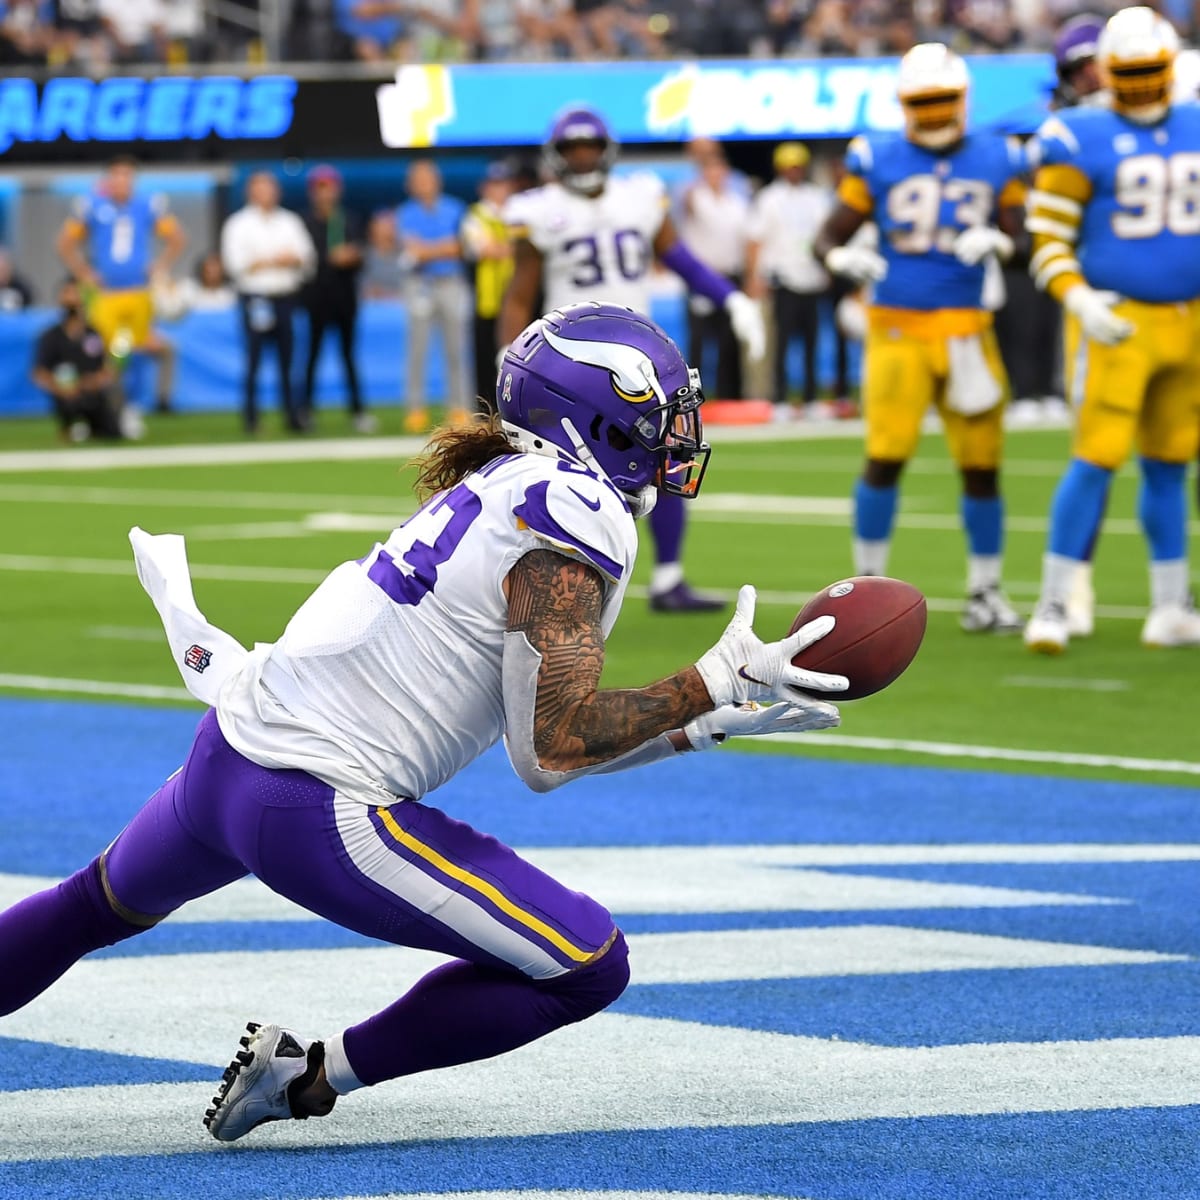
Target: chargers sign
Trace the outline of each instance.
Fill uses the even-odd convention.
[[[807,61],[710,61],[672,65],[630,62],[560,65],[555,64],[434,66],[404,66],[376,92],[381,144],[390,148],[539,144],[557,111],[571,103],[588,103],[604,113],[619,138],[629,142],[677,141],[700,135],[732,139],[792,137],[850,137],[859,132],[894,130],[902,120],[895,94],[897,59],[824,59]],[[1049,55],[982,56],[969,59],[972,73],[971,114],[974,125],[1030,133],[1044,116],[1055,72]]]
[[[74,142],[200,141],[208,138],[261,140],[280,137],[292,127],[297,81],[289,76],[262,76],[246,79],[223,76],[142,78],[122,75],[101,80],[75,77],[53,78],[40,89],[31,79],[12,77],[0,80],[0,154],[18,143],[53,143],[64,137]]]

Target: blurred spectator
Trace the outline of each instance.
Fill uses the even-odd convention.
[[[510,163],[493,162],[479,185],[479,200],[469,208],[462,224],[461,235],[464,257],[474,263],[475,285],[473,331],[474,335],[475,391],[476,408],[487,412],[493,405],[496,381],[498,344],[496,326],[503,294],[512,275],[514,250],[508,226],[502,216],[503,205],[514,190],[514,172]]]
[[[1010,0],[946,0],[945,11],[946,21],[957,33],[947,41],[961,52],[996,51],[1013,50],[1020,39],[1020,33],[1015,20]]]
[[[574,8],[585,33],[600,57],[612,59],[626,57],[658,57],[664,53],[663,35],[669,26],[662,15],[651,9],[647,0],[574,0]]]
[[[166,43],[166,56],[168,61],[175,63],[204,61],[208,56],[209,49],[205,34],[205,14],[203,0],[159,0],[162,12],[161,27]]]
[[[120,361],[135,353],[149,354],[158,361],[156,408],[161,413],[169,413],[174,370],[173,344],[154,329],[153,284],[166,280],[187,242],[182,227],[170,212],[166,197],[159,193],[147,195],[138,192],[136,162],[127,156],[113,159],[92,195],[82,198],[58,234],[57,249],[68,270],[81,283],[91,321],[104,337],[108,352]]]
[[[809,52],[824,56],[841,56],[857,54],[863,34],[853,21],[853,13],[848,0],[819,0],[803,29],[803,42]]]
[[[709,139],[695,139],[688,147],[698,175],[685,186],[680,197],[679,236],[698,259],[743,287],[747,249],[746,228],[751,207],[744,176],[740,181],[731,170],[722,147]],[[689,362],[701,368],[712,397],[737,400],[744,396],[740,347],[727,312],[694,291],[688,298]],[[711,380],[703,366],[709,345],[716,349],[716,376]]]
[[[265,342],[274,341],[278,355],[281,396],[287,428],[297,433],[304,430],[303,414],[294,401],[291,375],[294,346],[294,313],[301,287],[314,268],[317,254],[304,223],[297,214],[279,207],[280,187],[273,174],[258,171],[247,181],[245,206],[227,219],[222,230],[221,257],[238,293],[247,345],[247,356],[244,383],[243,421],[247,432],[253,434],[258,429],[257,376]]]
[[[466,209],[460,200],[443,194],[441,174],[431,159],[417,159],[410,164],[405,181],[409,199],[399,207],[396,217],[406,275],[403,290],[408,319],[405,430],[411,433],[424,432],[430,425],[426,395],[429,342],[434,327],[438,329],[447,372],[447,404],[452,422],[464,420],[468,409],[466,361],[467,294],[459,232]]]
[[[462,0],[462,18],[476,47],[477,57],[487,60],[546,60],[565,57],[584,58],[588,56],[590,45],[570,0]]]
[[[857,408],[850,395],[849,369],[850,341],[863,339],[853,337],[850,328],[851,323],[840,314],[853,310],[855,294],[861,286],[842,276],[832,275],[826,295],[834,337],[835,363],[834,389],[836,416],[851,417],[857,415]],[[839,185],[845,173],[845,160],[840,156],[832,162],[831,192],[836,197]],[[864,233],[868,225],[858,232]]]
[[[74,279],[67,279],[59,288],[60,320],[41,334],[36,344],[32,374],[35,384],[50,396],[63,440],[78,442],[92,437],[117,438],[121,433],[112,397],[115,374],[107,357],[103,337],[87,323],[80,286]]]
[[[355,57],[364,61],[380,61],[406,58],[411,25],[406,18],[411,6],[391,3],[386,0],[335,0],[335,18],[338,29],[351,40]]]
[[[755,196],[748,230],[747,291],[757,298],[769,292],[775,331],[772,392],[777,417],[787,416],[787,356],[792,337],[801,337],[804,349],[804,401],[809,415],[818,415],[816,358],[821,296],[828,291],[830,279],[813,252],[813,241],[833,206],[832,191],[807,180],[810,151],[798,142],[784,142],[776,147],[773,158],[776,178]]]
[[[180,283],[180,301],[184,310],[202,312],[220,311],[233,307],[237,302],[237,294],[229,282],[219,253],[210,252],[198,261],[193,275]]]
[[[0,313],[20,311],[30,306],[33,302],[33,292],[29,283],[16,269],[10,253],[7,249],[0,248]]]
[[[395,213],[389,209],[373,215],[368,224],[364,267],[359,280],[360,295],[364,299],[400,299],[404,277]]]
[[[134,63],[165,60],[165,27],[166,13],[163,0],[99,0],[99,14],[114,45],[114,60],[120,63]]]
[[[0,65],[31,65],[45,62],[52,38],[52,31],[43,18],[42,6],[38,0],[7,0],[0,19]]]
[[[314,411],[314,380],[321,347],[328,329],[337,330],[347,392],[347,405],[355,431],[369,434],[377,428],[376,418],[364,409],[355,358],[355,348],[358,307],[357,278],[363,266],[363,232],[360,218],[343,206],[343,182],[340,173],[330,165],[319,165],[308,173],[310,208],[304,220],[316,251],[316,270],[305,292],[310,332],[303,404],[308,417]]]
[[[53,0],[51,11],[56,33],[52,57],[56,62],[67,63],[100,64],[109,60],[109,48],[100,14],[100,0]]]

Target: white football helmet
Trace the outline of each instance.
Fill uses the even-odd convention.
[[[1113,110],[1140,124],[1155,124],[1167,114],[1171,100],[1174,65],[1179,47],[1179,38],[1170,22],[1148,7],[1140,6],[1122,9],[1109,19],[1098,42],[1097,58],[1103,83],[1110,92]]]
[[[931,149],[943,149],[959,141],[966,132],[967,104],[970,76],[965,61],[942,43],[922,43],[911,48],[900,61],[897,82],[897,94],[904,113],[906,136],[912,142]]]

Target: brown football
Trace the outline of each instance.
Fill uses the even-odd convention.
[[[894,682],[912,662],[923,640],[928,612],[924,595],[911,584],[887,577],[863,576],[838,581],[819,592],[798,612],[789,632],[822,615],[829,614],[836,618],[834,630],[793,657],[793,664],[808,670],[844,675],[849,679],[848,691],[836,693],[811,692],[813,696],[837,702],[872,695]]]

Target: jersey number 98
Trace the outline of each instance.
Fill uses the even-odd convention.
[[[1139,155],[1121,160],[1115,175],[1115,199],[1121,210],[1112,216],[1112,230],[1121,239],[1138,239],[1154,237],[1165,230],[1177,235],[1188,236],[1200,233],[1200,153],[1182,152],[1165,158],[1154,154]]]

